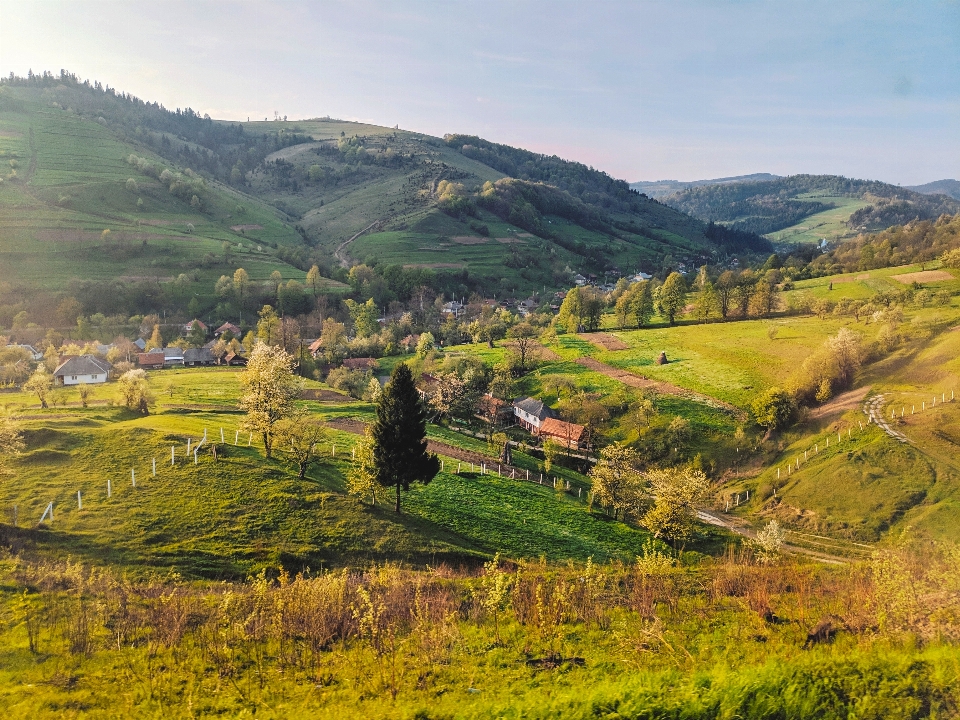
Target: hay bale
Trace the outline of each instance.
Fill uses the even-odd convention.
[[[669,362],[667,358],[666,353],[662,351],[659,355],[656,361],[656,365],[664,365]]]

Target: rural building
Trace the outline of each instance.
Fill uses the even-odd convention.
[[[55,383],[62,385],[75,385],[83,383],[91,384],[107,382],[108,376],[112,365],[107,361],[92,355],[83,355],[68,358],[55,369],[54,373]]]
[[[315,340],[309,344],[308,349],[312,357],[316,358],[318,354],[322,352],[322,338]]]
[[[378,368],[378,359],[366,357],[368,358],[349,358],[342,361],[342,366],[350,370],[368,370],[373,371]]]
[[[165,358],[164,363],[165,366],[184,365],[184,351],[178,347],[172,346],[163,349],[163,353]]]
[[[545,418],[542,423],[538,434],[542,441],[549,438],[571,450],[584,448],[586,444],[586,430],[584,426],[567,422],[554,418]]]
[[[230,332],[233,337],[240,337],[241,333],[241,329],[237,326],[228,322],[226,322],[214,331],[214,336],[218,338],[225,334],[226,332]]]
[[[224,356],[223,363],[229,366],[247,366],[247,359],[231,351]]]
[[[583,286],[587,284],[587,278],[581,274],[577,273],[573,279],[575,283],[578,287]]]
[[[10,344],[6,346],[8,349],[13,348],[23,350],[29,353],[33,361],[38,361],[43,359],[43,353],[38,352],[33,346],[26,344]]]
[[[138,366],[143,369],[159,369],[163,368],[165,361],[165,355],[161,350],[148,353],[138,353]]]
[[[513,407],[511,403],[497,398],[488,393],[479,398],[477,409],[477,417],[487,422],[497,426],[504,426],[513,424],[515,416]]]
[[[183,364],[187,366],[202,366],[213,365],[216,361],[210,349],[204,348],[191,348],[183,351]]]
[[[132,343],[141,351],[145,351],[146,347],[146,342],[143,338],[139,338]]]
[[[464,308],[463,304],[454,300],[443,304],[441,312],[445,315],[451,315],[454,317],[458,317]]]
[[[429,400],[436,391],[439,385],[439,380],[433,375],[426,373],[422,373],[416,383],[418,391],[422,399]]]
[[[183,330],[184,334],[189,334],[195,326],[199,326],[199,327],[204,333],[204,334],[208,333],[208,328],[203,322],[198,319],[195,319],[183,326]]]
[[[546,405],[542,401],[528,397],[513,401],[513,410],[519,425],[536,435],[539,431],[542,423],[546,418],[555,418],[555,413]]]

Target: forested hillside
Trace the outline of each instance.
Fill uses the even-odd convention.
[[[720,184],[690,188],[665,198],[664,203],[704,220],[720,222],[737,229],[763,234],[771,233],[797,224],[807,218],[835,207],[839,198],[856,198],[863,201],[863,205],[849,216],[847,223],[850,230],[875,230],[915,220],[934,220],[942,214],[952,214],[960,211],[960,202],[946,195],[927,195],[877,181],[856,180],[838,176],[814,175],[796,175],[769,181]]]

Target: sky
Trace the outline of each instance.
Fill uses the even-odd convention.
[[[219,119],[337,117],[434,134],[465,133],[588,164],[627,181],[667,179],[692,180],[752,173],[829,173],[909,185],[960,176],[960,0],[770,0],[578,0],[502,0],[426,2],[176,1],[0,0],[0,74],[66,70],[171,108],[188,107]]]

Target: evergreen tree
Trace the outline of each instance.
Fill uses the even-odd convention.
[[[374,445],[374,460],[377,482],[385,487],[396,486],[396,512],[400,512],[400,489],[408,490],[411,482],[429,483],[440,469],[440,462],[436,455],[427,452],[427,442],[425,438],[427,413],[421,402],[409,366],[400,363],[392,373],[390,382],[385,387],[377,405],[377,418],[373,429]]]

